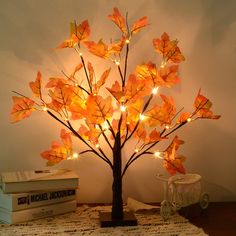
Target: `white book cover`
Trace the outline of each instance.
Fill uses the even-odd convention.
[[[7,172],[1,173],[1,187],[4,193],[13,193],[22,192],[37,191],[41,191],[61,189],[77,188],[79,179],[77,175],[71,170],[65,169],[61,169],[59,170],[45,170],[25,171]]]
[[[8,224],[12,224],[27,221],[34,220],[38,219],[52,216],[69,212],[75,211],[77,205],[76,200],[71,200],[73,201],[70,201],[59,203],[44,206],[32,208],[24,210],[12,212],[7,210],[3,208],[0,208],[0,221],[1,221]]]
[[[16,211],[25,209],[30,208],[57,203],[76,199],[76,189],[67,189],[63,190],[45,191],[35,192],[21,193],[17,193],[9,194],[3,193],[0,188],[0,207],[3,208],[7,209],[9,211]]]

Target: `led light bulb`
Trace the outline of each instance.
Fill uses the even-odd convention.
[[[130,42],[129,38],[128,40],[127,38],[125,41],[126,44],[129,44]]]
[[[161,68],[165,68],[165,67],[167,63],[166,61],[162,61],[160,67]]]
[[[146,117],[142,114],[141,113],[139,118],[141,121],[145,120]]]
[[[46,106],[44,106],[43,109],[43,111],[47,111],[48,110]]]
[[[193,120],[189,117],[187,120],[187,122],[191,122]]]
[[[121,112],[125,112],[126,111],[126,107],[123,105],[121,105],[120,108]]]
[[[152,94],[155,94],[153,95],[157,94],[159,87],[154,87],[152,90]]]
[[[74,159],[78,159],[79,156],[78,153],[74,152],[72,156],[73,158]]]
[[[97,143],[95,147],[98,148],[101,146]]]
[[[156,151],[154,154],[154,156],[160,159],[163,159],[162,152]]]
[[[108,130],[109,128],[109,126],[107,122],[105,121],[102,126],[104,130]]]
[[[118,67],[120,64],[121,63],[117,60],[115,60],[115,63]]]
[[[82,56],[83,55],[80,51],[79,55]]]
[[[170,127],[171,126],[167,125],[166,124],[165,129],[169,130],[167,129],[170,129]]]

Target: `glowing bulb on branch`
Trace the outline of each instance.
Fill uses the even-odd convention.
[[[117,60],[115,60],[115,63],[118,67],[120,64],[121,63]]]
[[[78,159],[79,155],[78,153],[74,152],[72,156],[74,160],[75,159]]]
[[[165,68],[165,67],[167,63],[166,61],[162,61],[160,67],[161,68]]]
[[[101,147],[100,146],[98,143],[94,146],[97,148]]]
[[[154,87],[152,90],[152,94],[154,95],[157,94],[159,87]]]
[[[127,38],[125,41],[126,44],[129,44],[130,42],[129,38],[128,40]]]
[[[163,159],[163,153],[158,151],[157,150],[154,154],[154,155],[156,158]]]
[[[84,55],[80,52],[79,55],[82,56]]]
[[[135,152],[138,153],[139,151],[138,147],[137,149],[136,147]]]
[[[171,126],[167,125],[166,124],[165,129],[169,130],[167,129],[170,129],[170,127]]]
[[[145,115],[141,114],[140,113],[139,119],[142,121],[146,119]]]
[[[108,130],[109,128],[109,126],[107,122],[105,121],[102,126],[102,127],[104,130]]]
[[[126,107],[123,105],[121,105],[120,108],[121,112],[125,112],[126,111]]]
[[[189,117],[187,120],[187,122],[191,122],[193,120]]]
[[[43,109],[43,111],[47,111],[48,110],[46,106],[44,106]]]

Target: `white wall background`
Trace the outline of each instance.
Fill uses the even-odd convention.
[[[153,38],[158,37],[165,31],[180,41],[180,46],[187,60],[181,65],[181,72],[182,84],[174,89],[172,93],[179,107],[191,108],[194,99],[199,88],[213,101],[215,114],[221,114],[222,118],[217,121],[199,121],[183,128],[178,134],[186,143],[180,150],[183,155],[187,156],[186,167],[189,172],[195,172],[202,175],[204,188],[210,194],[212,201],[225,201],[236,200],[236,112],[235,108],[236,98],[235,90],[236,86],[236,4],[234,0],[137,0],[133,1],[117,0],[39,0],[0,0],[0,101],[1,105],[0,122],[0,171],[23,170],[45,168],[45,162],[40,157],[39,153],[49,148],[51,141],[59,139],[60,125],[44,114],[35,114],[30,118],[16,124],[9,124],[9,116],[12,104],[11,98],[13,89],[29,96],[28,82],[34,80],[38,69],[43,73],[44,78],[54,75],[61,75],[60,70],[69,72],[78,61],[78,57],[70,50],[54,51],[55,47],[68,36],[69,28],[69,22],[75,19],[79,22],[85,19],[89,20],[92,30],[92,39],[97,40],[102,37],[107,41],[112,37],[118,37],[118,29],[105,17],[111,13],[114,6],[118,7],[124,15],[127,10],[131,22],[145,15],[148,16],[151,25],[136,37],[131,47],[130,71],[138,63],[145,61],[157,59],[151,44]],[[111,185],[112,179],[111,172],[103,162],[92,156],[85,156],[76,161],[67,161],[55,167],[66,167],[75,169],[80,176],[80,185],[79,202],[109,202],[111,198]],[[162,185],[156,180],[155,175],[159,172],[164,173],[161,162],[150,157],[143,157],[134,164],[128,171],[124,179],[124,200],[128,196],[147,202],[161,201],[163,197]],[[109,67],[101,60],[89,55],[89,60],[94,61],[94,67],[98,69]],[[134,149],[131,142],[129,149]],[[76,143],[79,151],[81,145]]]

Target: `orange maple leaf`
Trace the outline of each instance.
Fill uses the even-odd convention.
[[[98,95],[95,96],[92,94],[88,96],[86,104],[87,106],[87,108],[84,115],[86,118],[88,123],[95,124],[101,124],[108,120],[112,117],[113,111],[112,103],[112,99],[109,95],[108,97],[104,99],[103,97]]]
[[[72,150],[72,141],[71,134],[64,129],[61,129],[61,132],[60,137],[63,143],[65,148],[68,150]]]
[[[158,39],[153,39],[153,45],[157,52],[161,53],[165,62],[169,62],[168,61],[176,63],[180,63],[180,62],[185,60],[184,56],[182,55],[180,50],[178,46],[177,47],[178,42],[177,40],[173,40],[171,41],[168,34],[166,32],[162,34],[161,39],[157,38]]]
[[[140,118],[140,114],[141,114],[143,106],[143,100],[141,99],[138,99],[134,100],[131,104],[130,102],[127,106],[127,114],[128,112],[127,118],[127,122],[130,123],[129,127],[130,131],[132,131],[136,123]],[[132,125],[133,123],[134,125]]]
[[[93,82],[94,74],[94,70],[92,65],[89,61],[87,65],[87,66],[89,73],[89,83],[92,84]]]
[[[141,18],[133,24],[131,31],[131,34],[135,34],[139,32],[142,28],[147,26],[148,25],[147,18],[146,16],[145,16]]]
[[[160,95],[163,101],[163,103],[160,107],[160,105],[156,105],[148,111],[147,111],[145,115],[148,117],[147,122],[149,125],[150,126],[154,126],[159,125],[161,126],[166,124],[170,125],[172,121],[172,119],[176,113],[176,110],[174,105],[174,101],[172,97],[169,97],[169,98],[164,95]]]
[[[164,68],[160,68],[159,73],[160,78],[161,76],[162,82],[162,86],[164,86],[170,88],[174,85],[180,83],[180,78],[178,76],[178,65],[173,65],[169,66],[165,66]]]
[[[83,42],[87,40],[90,34],[90,27],[88,21],[89,20],[86,20],[81,23],[82,24],[77,25],[76,22],[71,22],[70,28],[71,30],[70,34],[72,35],[70,36],[74,35],[76,36],[78,40],[78,44],[80,45],[80,42]]]
[[[84,96],[83,91],[82,89],[78,87],[74,87],[73,90],[74,88],[73,92],[71,96],[71,100],[70,104],[68,104],[67,108],[71,113],[71,117],[69,117],[73,120],[81,119],[84,118],[84,115],[86,107],[86,100]]]
[[[85,46],[88,48],[91,53],[99,57],[104,58],[104,59],[109,58],[110,54],[110,53],[108,49],[108,45],[103,42],[101,38],[98,43],[97,43],[93,41],[91,41],[85,42]]]
[[[179,117],[177,121],[177,123],[182,123],[187,121],[187,119],[191,117],[191,113],[189,112],[183,112]]]
[[[90,34],[90,28],[87,20],[86,20],[81,23],[82,24],[77,25],[76,22],[72,22],[70,25],[70,38],[63,41],[57,48],[72,48],[76,46],[77,45],[81,46],[80,45],[81,42],[85,42],[88,38]]]
[[[72,141],[70,133],[67,132],[63,129],[61,129],[61,132],[60,137],[62,141],[63,145],[56,141],[53,141],[51,145],[51,149],[45,151],[40,154],[42,158],[43,158],[49,161],[47,163],[48,166],[52,166],[62,161],[67,159],[68,156],[71,156],[72,152]]]
[[[108,15],[108,18],[112,20],[119,28],[124,34],[127,32],[126,26],[125,19],[120,13],[118,9],[119,8],[115,8],[113,9],[113,13],[112,15]]]
[[[58,106],[64,107],[69,106],[71,105],[72,99],[74,95],[74,86],[69,85],[64,83],[60,81],[56,84],[58,85],[52,90],[49,90],[49,94],[52,100],[56,105],[57,102]]]
[[[94,84],[93,89],[94,93],[98,94],[99,90],[105,83],[110,73],[111,69],[110,67],[109,69],[105,70],[98,81]]]
[[[83,64],[81,63],[79,63],[75,68],[72,74],[71,74],[70,78],[74,78],[76,73],[81,70],[82,67],[83,69]]]
[[[84,139],[89,141],[94,144],[97,144],[98,142],[99,137],[101,134],[101,130],[96,128],[95,126],[91,124],[90,126],[87,122],[87,127],[84,125],[82,123],[78,131],[78,132]]]
[[[138,98],[142,98],[145,96],[149,95],[151,91],[151,85],[150,87],[148,81],[140,80],[133,74],[132,73],[129,77],[125,86],[125,95],[126,101],[131,102],[134,100],[136,100]]]
[[[172,175],[176,174],[178,172],[184,174],[185,174],[185,167],[184,169],[183,162],[185,161],[185,157],[180,155],[176,155],[176,151],[178,150],[179,146],[183,144],[184,142],[177,137],[179,136],[175,136],[173,140],[169,146],[167,148],[165,152],[166,155],[164,159],[163,164],[164,168]]]
[[[124,94],[121,87],[120,83],[117,81],[115,81],[111,88],[106,87],[108,88],[106,88],[118,102],[124,102],[124,99],[123,98]]]
[[[35,103],[34,101],[30,99],[25,97],[21,97],[13,96],[13,106],[11,111],[10,118],[11,122],[14,123],[19,121],[30,116],[35,109],[34,107]]]
[[[67,84],[67,80],[63,79],[65,78],[60,78],[52,77],[50,78],[49,79],[49,80],[45,87],[47,88],[51,88],[59,86],[58,85],[58,83],[63,84]]]
[[[67,149],[63,146],[62,146],[57,142],[53,141],[55,142],[52,142],[51,149],[45,151],[40,154],[42,158],[43,158],[49,161],[47,163],[48,166],[52,166],[62,161],[67,159]]]
[[[108,45],[103,42],[101,38],[98,42],[99,43],[97,43],[93,41],[89,41],[84,43],[87,48],[88,48],[91,53],[97,56],[102,58],[107,59],[111,57],[111,55],[116,54],[120,54],[122,49],[123,49],[124,43],[125,41],[123,37],[122,37],[120,41],[116,42],[115,42],[112,44]]]
[[[195,100],[194,105],[195,110],[194,114],[196,113],[198,116],[198,118],[218,119],[222,116],[219,115],[214,115],[212,111],[210,110],[212,106],[212,102],[207,98],[201,94],[201,89],[200,89]]]
[[[157,87],[163,86],[163,80],[160,76],[156,66],[154,63],[150,62],[148,62],[148,63],[140,65],[136,67],[135,72],[138,78],[144,82],[149,88],[151,90],[152,86]]]
[[[146,138],[145,143],[149,143],[148,144],[160,141],[163,139],[166,139],[162,137],[161,138],[160,132],[157,131],[156,128],[155,129],[151,131],[148,137]]]
[[[38,72],[36,78],[36,80],[29,83],[29,85],[35,97],[40,97],[41,99],[41,90],[42,76],[40,72]]]

